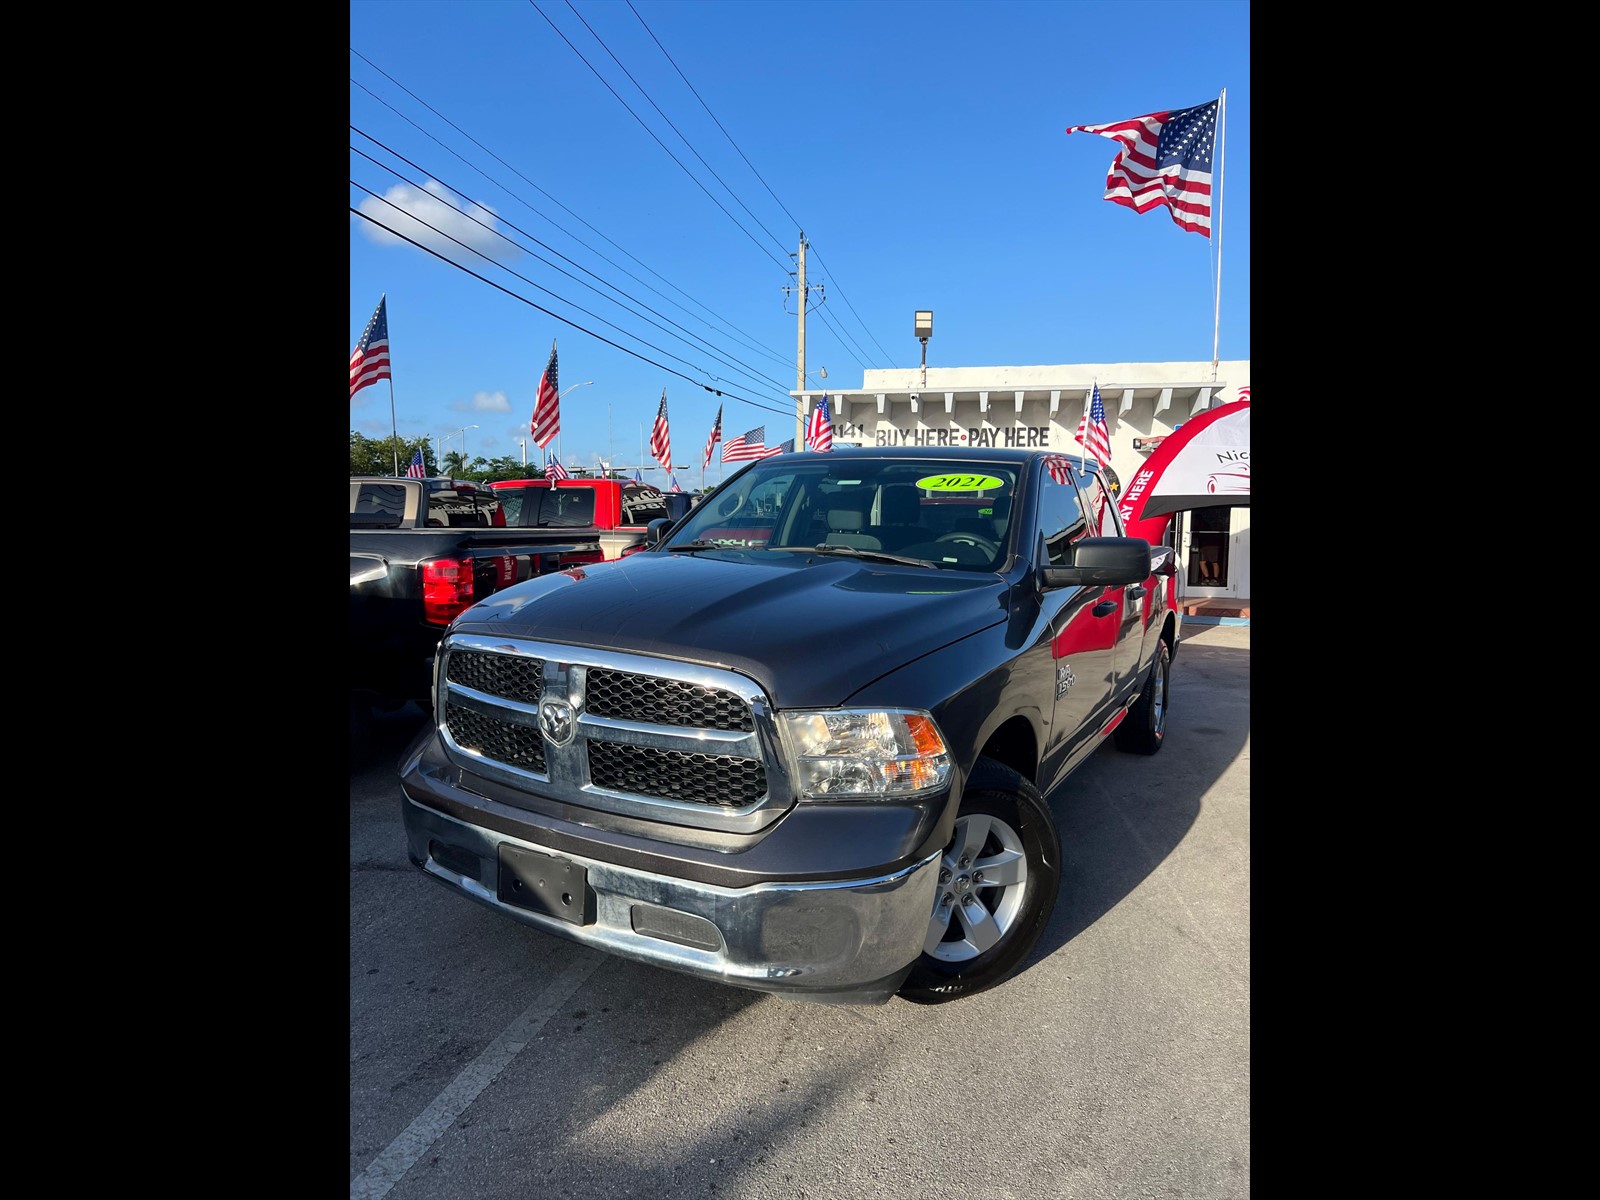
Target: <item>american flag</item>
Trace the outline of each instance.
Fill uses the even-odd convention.
[[[1104,407],[1097,384],[1093,385],[1092,396],[1075,435],[1077,441],[1104,467],[1110,468],[1111,452]]]
[[[361,389],[380,380],[391,379],[389,341],[387,326],[385,293],[367,325],[350,359],[350,394],[352,398]]]
[[[560,464],[556,455],[552,454],[547,461],[545,469],[545,477],[550,480],[570,479],[572,475]]]
[[[675,474],[670,475],[671,485],[670,492],[681,493],[683,490],[676,479]]]
[[[1159,112],[1108,124],[1071,126],[1065,132],[1090,132],[1116,140],[1124,147],[1115,156],[1107,177],[1104,199],[1143,213],[1164,205],[1181,228],[1210,238],[1212,218],[1212,168],[1219,99],[1195,107]]]
[[[1070,486],[1071,478],[1072,464],[1070,460],[1060,455],[1050,455],[1046,457],[1045,462],[1050,478],[1057,483]]]
[[[715,445],[721,438],[722,407],[720,406],[704,452],[703,469],[711,463]]]
[[[422,449],[416,449],[406,472],[407,477],[418,478],[424,478],[426,473]]]
[[[721,462],[744,461],[767,458],[783,452],[783,446],[766,447],[764,443],[764,425],[756,427],[725,443]]]
[[[530,426],[530,434],[541,449],[546,448],[559,432],[559,414],[558,359],[556,345],[553,339],[551,355],[539,383]]]
[[[812,414],[806,436],[808,447],[815,452],[831,452],[833,441],[833,429],[827,394],[824,393]]]
[[[650,437],[650,448],[653,455],[663,470],[670,472],[672,467],[671,459],[666,396],[664,389]]]

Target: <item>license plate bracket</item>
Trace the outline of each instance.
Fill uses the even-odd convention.
[[[557,918],[579,926],[593,924],[595,917],[595,892],[587,883],[587,873],[584,867],[569,860],[501,843],[498,854],[498,898],[504,903]]]

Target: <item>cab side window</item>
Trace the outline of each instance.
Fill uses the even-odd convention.
[[[654,489],[624,489],[621,497],[622,525],[646,525],[649,521],[670,516],[668,509],[659,492]]]
[[[544,523],[554,527],[576,527],[592,525],[594,521],[595,502],[593,489],[584,488],[580,489],[557,489],[547,494],[545,510],[546,519]]]

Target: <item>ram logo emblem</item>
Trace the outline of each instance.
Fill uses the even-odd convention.
[[[539,713],[539,722],[544,735],[552,745],[559,747],[567,745],[573,739],[575,728],[574,714],[570,705],[562,700],[547,700],[541,703]]]

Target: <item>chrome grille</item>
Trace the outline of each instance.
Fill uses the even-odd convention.
[[[441,692],[435,701],[446,746],[463,767],[538,798],[681,825],[732,831],[757,830],[774,819],[792,800],[770,707],[754,682],[734,672],[637,654],[454,633],[440,647]]]
[[[596,785],[613,790],[670,797],[678,800],[736,807],[754,803],[766,790],[765,773],[760,763],[732,756],[691,753],[595,741],[588,745],[591,777]]]
[[[536,705],[544,685],[542,680],[544,664],[541,659],[475,652],[462,650],[452,653],[447,660],[447,679],[478,691]]]
[[[453,740],[464,750],[472,751],[487,757],[540,773],[545,771],[544,739],[538,728],[498,719],[458,704],[447,704],[445,708],[445,726]]]
[[[623,719],[724,730],[752,731],[754,727],[748,705],[738,696],[728,692],[696,685],[680,680],[651,677],[604,669],[590,669],[587,682],[587,710],[593,714]]]

